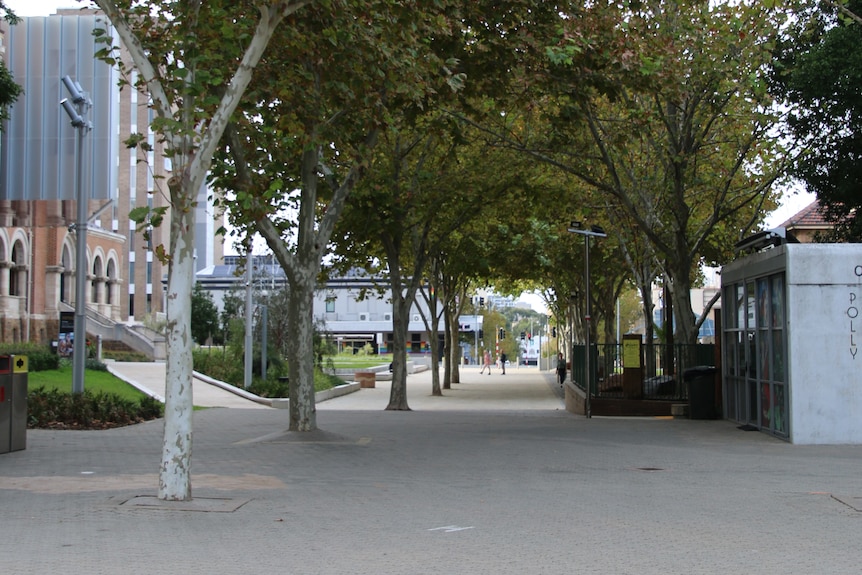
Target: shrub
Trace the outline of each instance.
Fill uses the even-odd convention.
[[[147,362],[152,361],[150,357],[143,353],[135,351],[115,350],[103,350],[103,358],[121,362]]]
[[[59,357],[48,346],[37,344],[19,342],[21,343],[12,343],[0,344],[0,355],[27,355],[29,371],[41,371],[53,369],[57,369],[59,365]]]
[[[39,387],[28,391],[28,427],[33,428],[64,429],[104,429],[124,426],[162,417],[164,407],[157,401],[148,397],[138,401],[124,399],[113,393],[93,393],[87,390],[79,394],[72,394],[53,389]]]
[[[85,369],[90,370],[100,371],[107,372],[108,370],[107,365],[94,358],[87,358],[85,362]]]
[[[254,378],[248,390],[250,392],[260,397],[271,398],[285,398],[289,396],[289,384],[286,378],[283,380],[278,377],[268,377],[266,381],[259,378]]]
[[[224,353],[223,350],[210,348],[209,350],[197,349],[193,350],[193,362],[195,370],[215,379],[229,383],[236,384],[243,381],[244,377],[244,367],[241,361],[238,362],[230,353]]]
[[[253,379],[252,383],[248,391],[260,397],[273,398],[287,398],[289,395],[289,383],[286,377],[284,378],[271,376],[265,381],[258,378]],[[322,370],[314,369],[314,382],[315,392],[323,391],[346,383],[342,379],[336,376],[324,373]]]

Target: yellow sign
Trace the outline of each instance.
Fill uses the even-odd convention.
[[[640,339],[623,339],[623,366],[628,369],[633,368],[640,368],[641,366]]]
[[[13,373],[28,373],[28,360],[27,356],[19,355],[13,356]]]

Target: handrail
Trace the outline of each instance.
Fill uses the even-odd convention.
[[[117,322],[93,309],[86,308],[87,322],[87,332],[105,339],[120,341],[139,353],[143,353],[153,360],[164,360],[166,356],[165,338],[156,332],[142,325],[135,324],[131,326],[123,323]]]

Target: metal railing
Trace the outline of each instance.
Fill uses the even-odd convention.
[[[689,369],[700,366],[715,366],[715,344],[676,344],[672,346],[664,344],[644,345],[643,346],[643,366],[642,399],[677,401],[688,399],[687,387],[683,375]],[[592,397],[605,398],[623,398],[623,373],[622,346],[618,344],[596,344],[591,346],[592,352],[590,365],[592,373],[591,386]],[[572,357],[572,380],[580,389],[585,389],[585,364],[584,345],[574,345]]]

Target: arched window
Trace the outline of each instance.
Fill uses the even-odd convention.
[[[12,265],[8,258],[7,243],[6,244],[7,238],[0,232],[0,296],[9,296],[10,278],[10,269]]]
[[[63,245],[61,264],[63,268],[60,275],[60,301],[67,303],[71,303],[72,299],[71,295],[74,282],[72,278],[72,273],[73,269],[71,252],[68,245]]]
[[[102,260],[100,256],[96,256],[93,265],[91,287],[91,301],[94,303],[99,303],[101,295],[99,288],[103,281],[102,264]]]
[[[27,264],[25,251],[23,243],[19,240],[14,243],[12,251],[12,267],[9,280],[9,295],[14,296],[24,296],[26,292],[26,274]]]
[[[113,259],[109,259],[107,266],[107,279],[105,299],[105,303],[110,305],[114,303],[113,290],[114,292],[116,281],[116,264]]]

